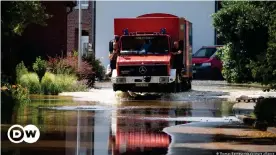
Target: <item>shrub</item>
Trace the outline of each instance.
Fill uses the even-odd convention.
[[[47,65],[49,69],[49,71],[55,74],[76,74],[77,72],[77,59],[71,56],[69,56],[65,58],[58,57],[54,57],[56,58],[49,57],[49,61],[48,61]]]
[[[29,93],[28,89],[18,84],[17,85],[3,84],[5,85],[1,87],[1,96],[4,97],[0,100],[4,103],[7,104],[9,103],[7,102],[13,102],[8,104],[12,104],[25,104],[30,102]]]
[[[78,91],[83,91],[87,89],[86,85],[82,83],[77,81],[77,77],[73,75],[69,75],[61,74],[55,75],[51,73],[47,72],[46,72],[41,82],[42,89],[45,95],[46,94],[56,95],[59,93],[67,91],[67,92]]]
[[[92,65],[87,62],[88,61],[82,60],[81,63],[81,68],[82,69],[78,70],[78,56],[75,51],[73,54],[68,56],[64,58],[58,57],[54,57],[56,58],[49,57],[48,65],[49,71],[55,74],[72,74],[77,76],[79,80],[84,80],[85,78],[88,82],[87,85],[92,86],[93,86],[94,82],[94,73]]]
[[[218,33],[218,37],[224,41],[224,44],[228,44],[228,49],[225,49],[228,58],[223,60],[224,66],[224,75],[228,82],[236,82],[240,83],[245,82],[260,82],[265,85],[267,85],[272,89],[276,89],[276,60],[275,62],[276,54],[276,24],[275,20],[276,16],[276,3],[269,2],[233,1],[222,2],[222,9],[221,9],[213,15],[213,24]]]
[[[47,66],[47,62],[46,61],[41,59],[41,57],[37,57],[35,63],[33,63],[33,69],[37,74],[39,78],[39,81],[41,81],[41,79],[45,73],[46,71]]]
[[[92,55],[90,55],[86,57],[83,57],[83,60],[87,62],[92,66],[93,66],[94,77],[91,78],[94,78],[96,77],[100,80],[102,80],[104,78],[105,72],[105,67],[102,65],[100,60],[98,59],[94,59],[94,56]],[[94,83],[94,79],[93,79],[93,83]]]
[[[28,88],[28,90],[29,90],[31,94],[37,94],[42,92],[40,91],[41,89],[38,75],[35,73],[28,73],[23,75],[22,75],[19,80],[19,84],[23,86],[24,87]]]
[[[42,78],[41,83],[41,87],[44,94],[48,95],[52,94],[50,95],[56,95],[61,92],[61,87],[60,89],[56,82],[55,75],[50,73],[46,72],[44,76]]]
[[[276,98],[267,98],[259,100],[258,101],[254,108],[254,113],[258,121],[265,121],[270,125],[276,125],[276,110],[275,112],[276,106]]]
[[[94,60],[92,59],[91,63],[93,67],[93,69],[97,78],[100,80],[102,80],[105,74],[105,67],[104,67],[99,59]]]
[[[72,86],[77,82],[77,77],[72,75],[65,75],[60,74],[56,75],[55,83],[60,87],[62,91],[70,91],[72,90]]]
[[[230,43],[223,46],[223,47],[218,50],[219,55],[218,55],[223,62],[223,67],[222,74],[226,81],[230,83],[233,82],[241,83],[244,82],[253,82],[251,70],[249,65],[250,60],[249,60],[245,58],[241,60],[236,59],[232,58],[237,56],[233,56],[233,53],[238,53],[233,51],[238,49],[234,48],[234,45]]]
[[[19,63],[16,67],[16,82],[18,83],[22,75],[29,73],[28,72],[28,70],[25,66],[23,61],[20,62],[22,63]]]
[[[85,80],[81,80],[83,81],[75,81],[71,86],[69,91],[68,89],[68,92],[72,92],[83,91],[87,91],[87,88],[88,90],[86,83],[87,85],[87,81]]]

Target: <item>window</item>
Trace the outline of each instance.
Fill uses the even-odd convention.
[[[123,53],[126,54],[130,54],[134,53],[136,54],[140,53],[157,54],[164,54],[168,53],[169,50],[169,46],[168,37],[164,36],[140,36],[142,37],[136,36],[125,36],[121,38],[122,45],[122,49],[121,54]],[[145,52],[142,52],[143,51]]]
[[[203,58],[209,58],[215,53],[217,49],[215,48],[201,48],[201,49],[197,51],[194,55],[194,57]]]
[[[89,0],[80,0],[82,1],[78,0],[77,1],[77,6],[74,8],[77,9],[79,8],[79,4],[81,4],[81,9],[88,9],[89,4]]]

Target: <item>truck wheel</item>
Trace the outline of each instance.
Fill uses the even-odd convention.
[[[170,85],[170,92],[172,93],[176,93],[177,91],[177,83],[176,82],[172,82]]]
[[[178,78],[177,83],[178,81],[177,86],[177,92],[181,92],[186,88],[184,87],[183,86],[183,78],[182,80],[179,74]]]
[[[113,91],[115,91],[115,93],[118,89],[118,88],[117,84],[113,84]]]
[[[186,83],[187,81],[187,90],[191,90],[192,86],[191,84],[191,80],[187,80]]]
[[[191,89],[191,80],[184,80],[181,82],[182,88],[183,91],[187,91]]]
[[[171,93],[175,93],[179,91],[179,85],[178,80],[179,82],[178,75],[175,80],[175,81],[170,84],[170,91]]]

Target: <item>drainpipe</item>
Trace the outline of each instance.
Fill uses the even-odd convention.
[[[82,50],[81,38],[82,34],[82,17],[81,10],[82,12],[81,8],[82,10],[81,5],[81,0],[79,0],[79,4],[78,8],[79,14],[77,15],[79,15],[78,32],[78,67],[79,71],[81,68],[81,58],[82,54],[81,56]]]
[[[92,6],[92,43],[91,41],[92,45],[93,59],[95,60],[96,51],[95,50],[95,40],[96,26],[96,1],[93,1],[91,2]]]

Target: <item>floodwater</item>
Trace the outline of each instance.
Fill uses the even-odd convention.
[[[50,155],[137,155],[158,155],[173,154],[177,155],[194,154],[212,154],[218,152],[229,152],[233,151],[244,152],[249,152],[243,148],[257,148],[254,152],[276,152],[276,135],[266,132],[259,132],[241,125],[238,119],[235,118],[232,109],[233,103],[227,102],[220,98],[207,98],[199,101],[167,100],[147,98],[143,97],[138,100],[113,101],[112,103],[100,102],[106,100],[110,94],[105,93],[106,98],[102,98],[97,101],[87,101],[75,100],[69,97],[43,96],[33,96],[30,104],[16,107],[12,110],[5,112],[4,119],[2,113],[1,136],[1,154],[14,155],[18,154],[23,155],[27,154]],[[30,144],[24,143],[14,144],[9,141],[7,135],[8,128],[14,124],[19,124],[23,126],[30,124],[36,125],[40,131],[40,138],[36,143]],[[103,91],[112,92],[109,88]]]

